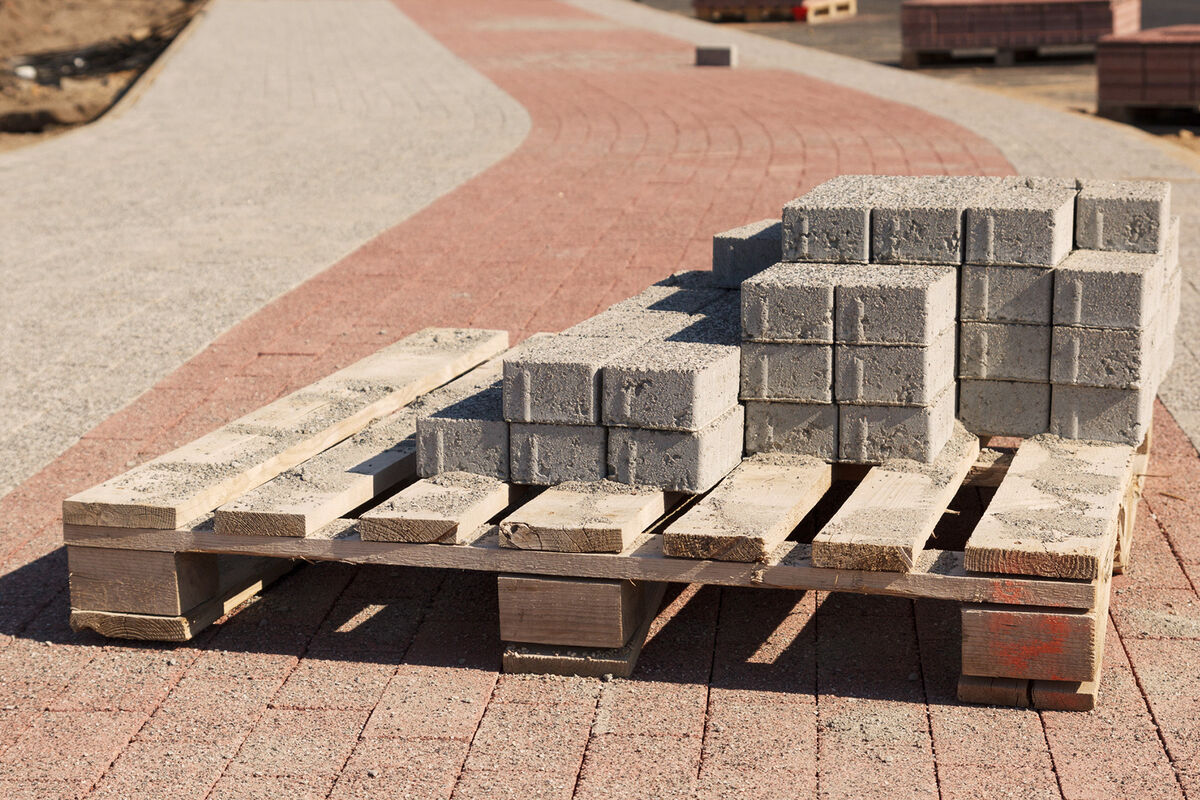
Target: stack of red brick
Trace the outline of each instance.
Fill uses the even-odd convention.
[[[1098,103],[1102,113],[1133,107],[1194,107],[1200,104],[1200,25],[1181,25],[1142,31],[1126,35],[1106,37],[1099,42],[1097,55],[1098,77]]]
[[[944,51],[979,48],[1030,49],[1042,46],[1096,43],[1104,35],[1130,33],[1140,29],[1141,0],[904,0],[901,10],[902,45],[906,50],[925,51]]]

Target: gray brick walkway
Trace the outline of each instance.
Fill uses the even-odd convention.
[[[0,283],[0,496],[245,316],[515,150],[530,128],[527,114],[517,103],[410,21],[388,0],[217,0],[168,54],[164,69],[140,96],[97,123],[59,138],[0,156]]]

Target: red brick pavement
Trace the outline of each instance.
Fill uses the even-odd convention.
[[[124,645],[68,632],[57,511],[62,497],[171,448],[421,326],[443,324],[507,327],[516,336],[560,328],[676,269],[706,267],[712,232],[777,213],[782,203],[834,174],[854,172],[1003,174],[1012,171],[994,146],[937,117],[787,73],[693,69],[688,45],[611,25],[552,2],[404,3],[403,10],[524,105],[534,125],[515,154],[244,321],[0,502],[0,790],[14,797],[531,797],[806,797],[1177,797],[1200,793],[1200,604],[1200,539],[1195,511],[1200,459],[1164,409],[1158,408],[1155,452],[1131,572],[1117,581],[1101,710],[1087,715],[959,707],[953,702],[958,617],[950,604],[794,593],[685,588],[660,615],[634,681],[500,677],[493,580],[486,575],[324,564],[307,567],[186,647]]]

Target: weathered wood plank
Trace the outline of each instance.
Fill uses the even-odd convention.
[[[965,564],[969,571],[1094,580],[1110,562],[1117,532],[1118,512],[1129,485],[1134,450],[1126,445],[1068,440],[1050,436],[1039,436],[1022,442],[1005,478],[966,545]]]
[[[501,659],[504,672],[512,674],[542,674],[575,675],[586,677],[602,677],[606,675],[623,678],[631,677],[654,619],[657,614],[666,590],[666,583],[655,583],[648,586],[641,623],[628,642],[620,648],[602,649],[548,645],[508,644]]]
[[[177,615],[213,596],[219,589],[219,558],[212,554],[166,552],[67,546],[70,595],[72,606],[91,610],[162,615]]]
[[[360,431],[363,427],[504,350],[507,344],[506,332],[427,328],[351,366],[248,415],[196,441],[63,501],[63,519],[68,524],[174,529],[205,514]]]
[[[633,487],[605,481],[592,483],[564,483],[546,490],[513,512],[499,524],[501,546],[518,549],[578,553],[620,553],[667,510],[667,494],[660,490]]]
[[[818,459],[784,454],[760,454],[745,460],[711,492],[666,528],[663,535],[664,553],[669,556],[743,562],[763,561],[769,557],[821,498],[831,485],[832,473],[830,465]]]
[[[502,574],[498,576],[498,602],[501,639],[506,642],[600,648],[617,648],[626,645],[643,620],[645,593],[649,583],[624,580],[606,580]]]
[[[933,462],[928,464],[898,459],[873,468],[832,518],[814,538],[812,552],[813,565],[831,568],[905,572],[911,569],[980,452],[979,439],[958,425],[954,434]]]
[[[957,696],[960,701],[969,703],[1022,708],[1027,708],[1031,706],[1030,691],[1030,681],[1026,679],[974,676],[965,674],[960,676],[957,689]]]
[[[357,525],[362,541],[393,542],[436,542],[444,544],[462,544],[475,538],[478,529],[509,506],[524,489],[490,477],[456,472],[451,472],[418,481],[360,517]]]

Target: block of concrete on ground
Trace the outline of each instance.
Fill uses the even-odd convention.
[[[741,399],[783,400],[812,403],[832,403],[834,345],[826,344],[791,342],[744,342],[741,347]]]
[[[1155,387],[1125,388],[1111,388],[1055,384],[1052,389],[1050,433],[1066,438],[1103,441],[1137,445],[1144,439],[1152,422]]]
[[[607,475],[607,432],[603,426],[529,424],[513,422],[510,426],[510,480],[517,484],[552,485],[568,481],[602,481]]]
[[[1046,382],[1050,380],[1052,326],[1002,323],[964,322],[960,324],[958,374],[962,378]]]
[[[1166,181],[1118,181],[1082,180],[1076,203],[1076,235],[1075,246],[1081,249],[1141,253],[1159,253],[1165,249],[1170,216],[1171,186]]]
[[[1159,310],[1156,306],[1166,274],[1166,265],[1162,254],[1149,254],[1092,250],[1077,250],[1065,259],[1055,271],[1053,320],[1055,325],[1077,325],[1100,328],[1137,329],[1147,326]]]
[[[834,396],[837,401],[867,404],[930,405],[955,381],[955,330],[952,326],[947,328],[928,345],[858,345],[837,343],[834,347]]]
[[[963,218],[966,209],[977,202],[984,189],[984,182],[979,178],[945,176],[891,177],[894,189],[886,199],[876,203],[871,216],[871,262],[885,264],[919,264],[962,265],[964,254]]]
[[[955,415],[955,390],[950,386],[932,405],[921,407],[853,405],[839,405],[839,456],[842,461],[861,463],[876,463],[895,458],[905,458],[926,462],[932,461],[948,440],[953,430]]]
[[[838,460],[838,407],[832,403],[820,404],[754,401],[749,399],[745,404],[745,449],[748,454],[778,452],[813,456],[828,460]]]
[[[1075,181],[1061,179],[1018,177],[1008,178],[980,179],[980,193],[967,207],[965,216],[966,238],[965,261],[972,264],[987,265],[1030,265],[1053,267],[1069,254],[1074,242],[1075,199],[1077,192]]]
[[[423,477],[430,477],[446,472],[466,472],[507,480],[509,476],[509,427],[502,415],[502,386],[497,384],[425,417],[417,418],[417,473]]]
[[[402,490],[398,494],[360,516],[357,527],[363,541],[435,542],[458,544],[472,539],[483,525],[506,508],[513,500],[514,489],[509,483],[489,477],[460,472],[450,472],[418,481]]]
[[[509,421],[554,424],[586,425],[599,423],[602,370],[607,363],[621,354],[637,347],[640,343],[637,339],[617,337],[550,336],[523,344],[504,357],[503,408],[504,418]]]
[[[871,209],[895,195],[892,179],[885,176],[844,175],[833,178],[785,205],[783,209],[782,230],[783,261],[844,263],[868,263],[870,259]]]
[[[965,321],[1006,322],[1048,325],[1052,322],[1054,271],[1048,268],[1012,266],[990,266],[966,264],[961,268],[960,295],[960,318]]]
[[[843,266],[828,264],[804,264],[784,262],[776,264],[746,280],[741,286],[741,322],[744,339],[758,341],[792,341],[833,342],[834,289]]]
[[[1135,387],[1154,383],[1159,374],[1158,355],[1155,351],[1156,327],[1148,327],[1138,330],[1121,330],[1058,326],[1053,326],[1052,351],[1050,378],[1053,383],[1118,388]]]
[[[700,431],[683,432],[615,427],[609,429],[609,464],[614,473],[614,479],[625,484],[648,486],[688,493],[701,493],[708,490],[741,462],[744,434],[744,411],[742,406],[736,405]]]
[[[741,311],[740,292],[728,291],[714,301],[693,314],[691,323],[665,337],[666,341],[736,346],[742,341],[742,333],[740,315]]]
[[[602,414],[604,424],[666,430],[693,431],[706,426],[737,403],[740,365],[739,347],[732,345],[691,342],[658,341],[646,343],[614,359],[604,368]]]
[[[713,277],[717,285],[733,289],[738,288],[743,281],[780,261],[782,254],[782,223],[777,219],[767,219],[717,234],[713,238],[713,256],[712,267]]]
[[[1014,381],[964,379],[959,381],[959,398],[958,417],[966,429],[977,435],[1027,437],[1047,432],[1050,424],[1051,398],[1051,384]]]
[[[835,292],[835,341],[852,344],[928,344],[955,322],[958,304],[958,274],[955,268],[935,266],[872,265],[839,270]]]
[[[695,51],[695,66],[736,67],[738,62],[738,53],[736,45],[719,45],[717,46],[696,46]]]

